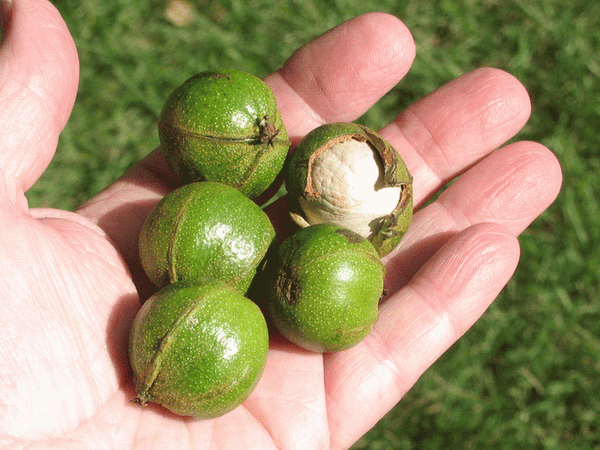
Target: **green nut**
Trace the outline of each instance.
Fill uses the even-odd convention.
[[[267,215],[250,199],[234,188],[218,182],[197,182],[185,185],[167,195],[152,210],[143,225],[139,238],[139,251],[142,266],[150,279],[159,287],[178,281],[198,282],[204,280],[216,280],[230,284],[243,293],[249,288],[257,268],[269,248],[275,241],[275,231]]]
[[[385,269],[371,243],[352,231],[337,225],[327,224],[318,224],[301,229],[284,241],[279,248],[278,260],[273,263],[268,309],[273,322],[282,335],[295,344],[308,350],[326,352],[342,350],[356,345],[370,332],[378,317],[378,303],[382,295]]]
[[[413,197],[412,178],[398,152],[377,133],[362,125],[351,123],[333,123],[320,126],[308,133],[295,149],[291,157],[286,175],[286,185],[288,192],[288,207],[292,218],[300,227],[321,223],[335,223],[350,229],[368,239],[383,257],[395,248],[409,227],[412,217]]]
[[[163,288],[145,302],[135,318],[130,334],[129,351],[130,361],[133,369],[136,394],[135,402],[143,406],[148,402],[160,404],[177,414],[202,419],[216,418],[230,411],[242,403],[250,394],[258,382],[264,370],[268,349],[268,331],[264,316],[256,305],[229,286],[214,282],[201,285],[191,285],[184,282],[178,282]]]
[[[234,70],[219,72],[204,72],[193,76],[176,89],[167,99],[160,114],[158,125],[159,137],[167,162],[184,183],[199,181],[218,181],[236,188],[249,197],[255,197],[271,185],[281,170],[291,145],[272,91],[262,80],[246,72]]]

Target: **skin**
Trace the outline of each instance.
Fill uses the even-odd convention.
[[[526,90],[512,75],[488,67],[465,74],[409,107],[379,131],[402,155],[414,178],[416,215],[400,247],[386,257],[388,297],[384,300],[375,330],[357,347],[335,354],[310,353],[274,338],[263,378],[244,405],[217,420],[197,421],[175,416],[156,406],[141,409],[132,403],[133,393],[126,351],[130,322],[150,289],[137,263],[137,235],[148,210],[175,185],[158,150],[74,213],[47,209],[29,209],[23,192],[35,182],[53,156],[59,135],[69,116],[77,90],[78,64],[74,44],[58,12],[45,0],[14,0],[10,26],[5,27],[0,54],[0,103],[5,112],[0,123],[0,297],[2,302],[0,350],[0,444],[3,448],[60,449],[340,449],[349,447],[399,401],[429,366],[481,316],[513,274],[519,258],[518,235],[557,197],[562,172],[554,155],[539,143],[516,142],[492,152],[519,131],[530,115],[530,103]],[[295,141],[322,122],[353,121],[403,78],[416,54],[410,31],[395,17],[377,13],[354,18],[297,50],[281,70],[265,79],[276,95],[287,127]],[[283,237],[290,224],[282,202],[268,210]],[[434,204],[421,208],[426,199],[452,178],[461,176]]]

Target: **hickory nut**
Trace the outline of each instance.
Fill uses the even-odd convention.
[[[302,227],[322,223],[332,223],[346,227],[370,241],[380,256],[386,255],[397,245],[408,228],[412,217],[412,178],[399,154],[391,145],[375,132],[364,126],[352,123],[334,123],[323,125],[311,131],[297,146],[290,160],[285,182],[289,193],[288,204],[292,219]]]

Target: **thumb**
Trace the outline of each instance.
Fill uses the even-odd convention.
[[[59,136],[71,112],[77,89],[79,71],[77,53],[72,39],[65,24],[56,8],[46,0],[0,0],[0,10],[2,30],[2,40],[0,44],[0,139],[0,203],[16,207],[25,208],[24,193],[40,176],[53,156]]]

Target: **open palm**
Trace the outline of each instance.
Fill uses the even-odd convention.
[[[387,296],[380,307],[380,319],[371,334],[355,348],[333,354],[309,353],[279,339],[273,339],[265,373],[255,391],[242,406],[217,420],[201,421],[178,417],[153,404],[142,410],[131,402],[133,392],[127,355],[127,337],[133,316],[152,289],[137,261],[137,234],[151,207],[176,185],[158,149],[75,213],[45,209],[29,209],[24,194],[47,166],[74,101],[78,81],[77,54],[64,22],[47,0],[14,0],[10,14],[4,14],[5,29],[0,55],[0,337],[0,444],[1,448],[59,449],[333,449],[348,448],[393,406],[433,362],[476,321],[511,277],[520,255],[516,236],[556,198],[562,178],[557,160],[544,146],[530,142],[518,142],[495,150],[518,132],[531,113],[527,93],[517,80],[500,70],[480,69],[459,78],[412,105],[380,131],[402,155],[414,177],[416,213],[412,225],[400,247],[384,259],[387,265]],[[326,122],[355,120],[404,77],[416,51],[410,33],[398,19],[384,14],[369,14],[346,22],[298,50],[281,70],[265,79],[275,93],[288,130],[296,141],[313,128]],[[284,206],[280,201],[267,209],[280,233],[285,233],[288,225]],[[457,175],[462,175],[434,202],[422,208],[428,198]]]

